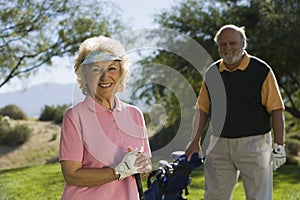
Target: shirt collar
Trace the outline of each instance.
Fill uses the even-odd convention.
[[[91,111],[95,112],[100,113],[104,112],[109,111],[108,109],[104,107],[94,100],[91,96],[87,95],[84,100],[84,102]],[[115,106],[114,110],[121,111],[124,109],[125,105],[121,102],[117,96],[114,97]]]
[[[223,60],[222,58],[221,60],[219,70],[220,72],[227,71],[232,72],[238,70],[244,71],[248,67],[250,60],[250,58],[247,52],[245,51],[244,50],[244,54],[242,60],[242,61],[239,65],[238,67],[233,70],[228,69]]]

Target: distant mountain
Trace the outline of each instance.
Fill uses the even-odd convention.
[[[82,98],[81,94],[77,87],[73,84],[46,83],[43,84],[37,85],[27,89],[15,92],[11,92],[2,94],[0,94],[0,108],[1,108],[7,105],[12,104],[16,105],[22,109],[29,117],[39,117],[40,114],[45,105],[54,106],[66,104],[72,105],[73,100]]]

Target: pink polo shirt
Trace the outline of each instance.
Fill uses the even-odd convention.
[[[151,153],[148,140],[144,119],[140,110],[136,107],[120,101],[115,96],[115,107],[114,111],[108,110],[97,103],[88,95],[84,101],[68,109],[64,116],[61,133],[60,152],[60,160],[68,160],[81,162],[83,168],[95,168],[114,167],[119,163],[127,152],[128,147],[136,148],[144,151],[147,156],[151,157]],[[94,187],[81,187],[65,185],[62,199],[67,200],[80,200],[84,199],[91,200],[101,199],[106,200],[114,199],[121,200],[133,200],[138,199],[138,192],[134,177],[132,176],[120,181],[115,181]]]

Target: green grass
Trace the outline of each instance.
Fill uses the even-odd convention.
[[[59,164],[49,164],[23,168],[4,170],[0,171],[0,200],[59,200],[63,191],[64,183]],[[300,200],[300,166],[295,166],[285,165],[274,173],[274,183],[273,200]],[[192,182],[189,188],[189,195],[186,197],[190,200],[199,200],[203,199],[204,189],[204,177],[202,167],[200,169],[192,173]],[[242,183],[239,181],[234,191],[233,200],[245,200]],[[145,182],[142,183],[145,187]]]
[[[284,165],[274,173],[273,196],[273,200],[300,200],[300,166]],[[189,188],[189,195],[187,196],[188,200],[203,200],[204,192],[204,175],[201,167],[201,170],[197,170],[192,173],[192,182]],[[241,181],[239,180],[234,190],[233,195],[233,200],[245,200],[244,189]]]
[[[19,168],[15,169],[7,170],[0,172],[0,200],[49,200],[60,199],[63,189],[64,185],[64,181],[61,173],[59,164],[47,164],[45,165],[40,165],[31,167]]]

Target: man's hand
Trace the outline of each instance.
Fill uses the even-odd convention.
[[[185,153],[187,157],[187,160],[190,161],[193,154],[195,153],[199,153],[200,156],[203,157],[203,155],[200,144],[198,143],[200,142],[198,142],[194,140],[194,141],[189,142],[186,148]]]
[[[285,145],[279,145],[276,143],[274,143],[274,146],[272,154],[273,162],[273,168],[274,172],[276,170],[286,162],[286,156],[285,149]]]

